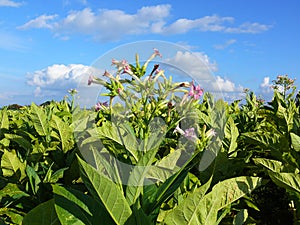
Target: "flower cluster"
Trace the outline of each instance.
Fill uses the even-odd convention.
[[[294,87],[294,83],[296,79],[292,79],[287,76],[289,75],[279,75],[278,74],[277,79],[272,81],[274,85],[273,84],[272,88],[280,91],[281,92],[285,92],[293,87]]]

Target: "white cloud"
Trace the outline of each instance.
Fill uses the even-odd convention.
[[[270,25],[261,24],[257,23],[245,23],[237,27],[229,27],[225,29],[225,32],[230,33],[250,33],[254,34],[263,32],[268,30],[273,27]]]
[[[231,81],[227,79],[221,78],[220,76],[216,76],[216,78],[215,82],[210,85],[212,85],[212,89],[216,91],[225,92],[241,92],[243,91],[243,87],[240,85],[236,86],[236,84]]]
[[[223,44],[218,45],[214,45],[214,48],[218,50],[222,50],[230,46],[235,43],[236,43],[236,40],[235,39],[231,39],[227,41]]]
[[[22,29],[39,28],[46,28],[51,29],[53,28],[53,24],[52,24],[48,21],[53,20],[58,16],[56,15],[46,15],[44,14],[32,20],[31,20],[23,25],[18,27],[18,29]]]
[[[42,95],[46,93],[55,93],[59,94],[64,93],[69,89],[77,87],[85,76],[87,84],[87,79],[90,75],[95,75],[99,71],[94,68],[80,64],[71,64],[67,65],[59,64],[55,64],[44,69],[36,71],[27,75],[27,83],[32,86],[36,87],[34,92],[35,96]]]
[[[221,31],[225,29],[223,23],[228,22],[233,22],[235,18],[229,17],[220,17],[216,15],[212,15],[214,16],[207,16],[193,20],[183,18],[176,21],[169,26],[164,28],[164,32],[167,34],[186,33],[192,29],[196,29],[202,31],[210,31],[214,32]]]
[[[209,57],[205,54],[201,52],[177,51],[174,57],[165,59],[164,62],[181,70],[185,72],[190,75],[193,79],[197,80],[197,81],[210,79],[211,75],[211,73],[217,71],[217,65],[215,62],[211,64]]]
[[[18,28],[22,29],[37,28],[47,28],[51,30],[55,33],[55,36],[68,36],[73,34],[88,35],[98,40],[110,41],[119,40],[126,35],[131,35],[148,34],[152,33],[165,35],[180,34],[186,33],[192,30],[203,32],[209,32],[246,33],[257,33],[265,31],[271,28],[271,26],[258,23],[245,23],[239,26],[235,26],[233,25],[235,21],[233,17],[223,17],[216,15],[202,17],[194,19],[180,18],[175,21],[170,21],[171,4],[162,4],[161,5],[151,6],[146,6],[139,9],[135,13],[131,14],[121,10],[114,10],[102,9],[95,11],[89,8],[86,8],[82,10],[69,12],[64,18],[58,18],[57,15],[43,15],[31,20]]]
[[[0,0],[0,7],[4,6],[9,7],[18,7],[24,4],[20,2],[17,2],[9,0]]]
[[[224,78],[220,76],[214,76],[213,72],[216,72],[218,69],[217,63],[211,61],[207,55],[201,52],[188,52],[178,51],[174,57],[163,60],[166,64],[183,71],[190,76],[190,79],[194,80],[203,88],[205,92],[209,92],[213,94],[218,98],[225,98],[230,101],[238,96],[240,98],[243,92],[243,88],[241,85],[237,85],[233,82],[228,79]]]
[[[260,89],[262,93],[268,93],[272,92],[272,87],[271,89],[272,84],[270,84],[270,77],[264,77],[263,81],[260,85]]]

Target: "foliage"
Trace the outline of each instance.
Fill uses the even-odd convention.
[[[209,93],[203,95],[203,90],[192,82],[173,83],[172,77],[167,78],[158,65],[154,65],[151,73],[147,76],[147,68],[152,59],[161,55],[156,49],[146,62],[141,66],[137,54],[135,65],[128,64],[125,60],[112,60],[117,69],[115,75],[105,71],[106,81],[100,78],[90,77],[88,84],[99,84],[105,87],[107,91],[108,103],[97,103],[94,109],[81,109],[75,105],[74,97],[77,92],[73,89],[69,91],[71,98],[56,102],[52,101],[40,106],[35,105],[13,108],[3,107],[0,112],[0,224],[100,224],[151,224],[298,224],[300,220],[300,154],[300,108],[294,95],[296,90],[291,79],[286,76],[279,76],[274,83],[277,87],[271,102],[265,103],[252,92],[247,92],[244,100],[237,100],[230,104],[222,100],[215,101]],[[116,98],[123,103],[113,103]],[[279,85],[283,85],[284,91],[280,90]]]

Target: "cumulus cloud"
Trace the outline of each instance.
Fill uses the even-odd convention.
[[[262,93],[268,93],[272,92],[272,87],[271,89],[272,84],[270,84],[270,77],[264,77],[263,81],[260,85],[260,89]]]
[[[177,51],[174,57],[165,59],[164,62],[175,67],[176,67],[190,75],[193,79],[198,80],[205,80],[210,79],[211,75],[211,73],[217,71],[217,64],[214,62],[212,63],[207,55],[201,52]]]
[[[271,28],[271,26],[255,22],[255,23],[248,22],[240,25],[234,26],[235,20],[233,17],[223,17],[216,15],[206,16],[194,19],[180,18],[174,21],[170,21],[171,4],[162,4],[161,5],[151,6],[146,6],[139,9],[135,13],[131,14],[121,10],[116,10],[102,9],[94,11],[90,8],[86,8],[76,11],[70,11],[64,18],[60,18],[56,15],[43,15],[31,20],[18,28],[22,29],[37,28],[46,28],[52,30],[55,34],[55,36],[66,36],[74,34],[87,35],[91,36],[95,39],[99,40],[110,41],[118,40],[127,35],[150,34],[150,33],[167,35],[178,34],[183,34],[193,30],[204,32],[246,33],[258,33],[266,31]]]
[[[190,76],[190,79],[195,80],[205,91],[214,94],[218,98],[226,98],[227,100],[231,100],[238,97],[240,98],[243,91],[243,87],[226,78],[222,78],[221,76],[215,76],[213,72],[217,72],[218,67],[216,62],[212,62],[207,55],[201,52],[188,52],[178,51],[174,57],[163,60],[165,64],[172,66],[181,70]]]
[[[36,71],[27,75],[27,83],[32,86],[35,86],[35,90],[34,92],[35,96],[42,95],[46,93],[52,93],[52,94],[56,92],[62,94],[59,92],[65,93],[68,89],[72,88],[76,88],[81,81],[83,77],[87,77],[90,75],[94,75],[99,74],[99,71],[94,68],[80,64],[71,64],[67,65],[59,64],[55,64],[44,69]]]
[[[243,91],[243,87],[241,85],[237,85],[233,82],[228,79],[223,78],[219,76],[216,76],[216,78],[215,82],[210,85],[212,85],[212,89],[217,91],[218,90],[222,92],[241,92]]]
[[[17,2],[9,0],[0,0],[0,7],[4,6],[9,7],[18,7],[24,4],[20,2]]]

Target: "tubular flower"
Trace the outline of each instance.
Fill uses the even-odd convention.
[[[196,142],[197,138],[197,136],[195,132],[195,130],[192,126],[192,128],[185,129],[187,130],[182,130],[179,126],[178,124],[173,132],[174,133],[179,133],[189,140],[194,141],[192,142]]]
[[[196,100],[200,98],[200,96],[204,95],[203,94],[203,90],[200,86],[200,85],[195,86],[193,81],[192,80],[191,87],[191,88],[188,95],[192,97]]]
[[[113,75],[111,75],[106,69],[103,75],[104,76],[109,78],[113,80],[115,80],[115,76],[114,78]]]
[[[215,130],[214,129],[210,129],[209,132],[208,130],[206,134],[208,138],[215,137],[217,134]]]
[[[153,49],[154,51],[154,55],[157,56],[163,57],[162,56],[162,55],[159,51],[159,50],[155,48]]]
[[[125,68],[126,65],[127,67],[128,63],[125,59],[124,61],[124,59],[120,61],[113,59],[112,60],[112,65],[115,65],[119,73],[121,71]]]
[[[184,136],[188,139],[195,142],[197,139],[197,138],[194,128],[192,127],[193,128],[189,128],[185,130],[185,132]]]
[[[94,80],[94,76],[90,75],[88,81],[88,85],[91,85],[92,84]]]
[[[122,74],[125,73],[130,74],[128,75],[133,75],[133,73],[129,65],[128,64],[124,66]]]
[[[100,103],[102,102],[98,102],[95,106],[95,111],[98,111],[104,108],[104,107],[108,107],[108,103],[106,102]]]

